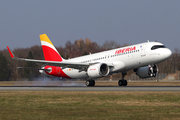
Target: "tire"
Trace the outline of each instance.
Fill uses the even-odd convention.
[[[127,86],[127,80],[119,80],[118,83],[119,86]]]
[[[127,86],[127,80],[123,80],[123,86]]]
[[[91,87],[89,86],[94,86],[95,85],[95,81],[93,80],[86,80],[85,84],[87,85],[85,86]]]
[[[91,86],[91,84],[90,80],[86,80],[86,82],[85,83],[87,87]]]
[[[90,81],[92,82],[92,86],[95,86],[95,81],[94,80]]]
[[[121,80],[119,80],[118,83],[119,86],[122,86],[123,85],[123,81]]]

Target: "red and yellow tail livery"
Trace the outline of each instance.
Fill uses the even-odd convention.
[[[59,62],[63,61],[63,59],[60,55],[59,53],[54,46],[46,34],[41,34],[40,37],[42,47],[45,60],[48,61],[59,61]]]

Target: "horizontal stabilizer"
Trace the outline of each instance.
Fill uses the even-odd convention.
[[[36,70],[40,70],[47,71],[48,72],[52,70],[48,69],[38,68],[33,68],[21,67],[16,67],[19,69],[29,69]]]

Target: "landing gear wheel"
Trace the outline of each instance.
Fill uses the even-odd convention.
[[[90,80],[86,80],[85,84],[87,84],[85,85],[89,87],[90,85]]]
[[[86,80],[85,84],[87,85],[85,86],[91,87],[89,86],[94,86],[95,85],[95,81],[93,80]]]
[[[92,81],[92,86],[95,86],[95,81],[94,80],[90,80]]]
[[[123,80],[123,86],[127,86],[127,80]]]
[[[119,80],[118,83],[119,86],[122,86],[123,84],[122,80]]]
[[[118,83],[119,86],[127,86],[127,80],[124,80],[124,78],[127,74],[127,72],[123,72],[125,73],[122,73],[122,80],[119,80]]]
[[[127,86],[127,80],[119,80],[118,83],[119,86]]]

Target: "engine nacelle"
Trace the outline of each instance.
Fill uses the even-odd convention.
[[[137,73],[135,74],[141,78],[145,78],[156,77],[156,76],[158,73],[158,69],[157,65],[148,65],[150,66],[141,67],[137,69],[136,69],[133,71]]]
[[[87,68],[87,73],[90,78],[94,78],[103,77],[108,75],[110,70],[109,71],[109,66],[108,65],[104,63],[99,63],[101,64],[96,64],[89,66],[88,70]]]

